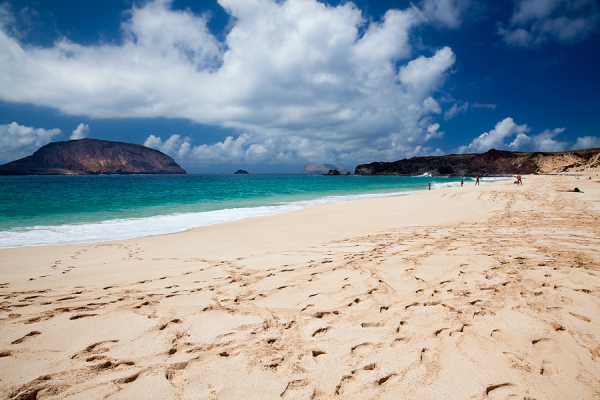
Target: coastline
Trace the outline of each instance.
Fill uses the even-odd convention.
[[[99,243],[0,249],[0,293],[4,297],[0,322],[0,390],[12,397],[31,392],[63,398],[92,397],[234,398],[238,397],[341,398],[432,398],[505,398],[511,395],[538,398],[594,398],[599,396],[600,356],[600,256],[597,249],[600,221],[600,182],[564,176],[525,176],[523,187],[505,181],[479,186],[452,187],[400,196],[319,205],[272,216],[253,218],[165,235]],[[578,186],[584,193],[556,192]]]
[[[384,187],[381,192],[372,191],[338,194],[326,194],[294,200],[274,201],[270,199],[255,199],[257,204],[251,205],[244,201],[236,207],[229,205],[212,206],[203,211],[183,211],[154,215],[154,210],[148,210],[151,215],[144,216],[143,210],[135,210],[135,217],[127,218],[118,218],[103,220],[51,225],[38,224],[5,230],[0,230],[0,249],[49,245],[100,243],[109,240],[122,240],[176,233],[203,226],[208,226],[232,222],[249,218],[268,216],[294,211],[311,206],[373,198],[402,196],[428,190],[422,187],[415,189],[414,183],[408,188],[402,188],[402,183],[394,191]],[[432,188],[458,186],[458,180],[441,183],[439,179],[433,183]],[[489,178],[490,182],[507,178]],[[207,204],[198,204],[200,210]],[[77,209],[76,204],[72,209]]]

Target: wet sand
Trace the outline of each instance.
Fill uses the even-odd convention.
[[[184,233],[97,244],[37,247],[0,250],[0,395],[11,399],[72,398],[143,399],[253,398],[442,399],[589,399],[600,398],[600,183],[590,180],[568,176],[524,176],[522,187],[506,182],[478,186],[452,187],[413,195],[310,207],[297,212],[196,229]],[[585,193],[557,192],[578,187]]]

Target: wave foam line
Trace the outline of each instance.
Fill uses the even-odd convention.
[[[7,248],[54,245],[103,242],[181,232],[198,227],[226,223],[251,218],[274,215],[299,210],[308,206],[328,204],[374,198],[389,197],[412,194],[414,191],[336,196],[331,196],[315,199],[268,206],[245,208],[226,209],[207,212],[189,213],[183,213],[132,219],[121,219],[85,224],[74,224],[54,226],[36,226],[28,228],[19,228],[0,232],[0,248]]]

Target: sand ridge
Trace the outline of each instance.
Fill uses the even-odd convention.
[[[295,213],[173,235],[119,242],[0,251],[0,393],[8,399],[45,398],[332,398],[481,399],[494,398],[537,399],[600,398],[600,183],[565,177],[526,177],[524,187],[504,183],[478,187],[452,188],[411,196],[313,208]],[[577,184],[585,193],[556,192]],[[311,232],[317,219],[327,224],[320,233]],[[236,247],[224,243],[223,237],[236,238]],[[382,221],[385,206],[395,213]]]

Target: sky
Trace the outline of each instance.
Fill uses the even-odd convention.
[[[490,149],[521,151],[556,151],[600,147],[600,5],[597,0],[429,0],[399,1],[367,0],[346,1],[288,0],[108,0],[89,2],[65,0],[0,0],[0,164],[24,157],[49,142],[91,138],[136,143],[164,151],[190,173],[230,173],[242,167],[252,173],[298,173],[308,163],[332,163],[352,170],[358,164],[430,155],[485,152]]]

